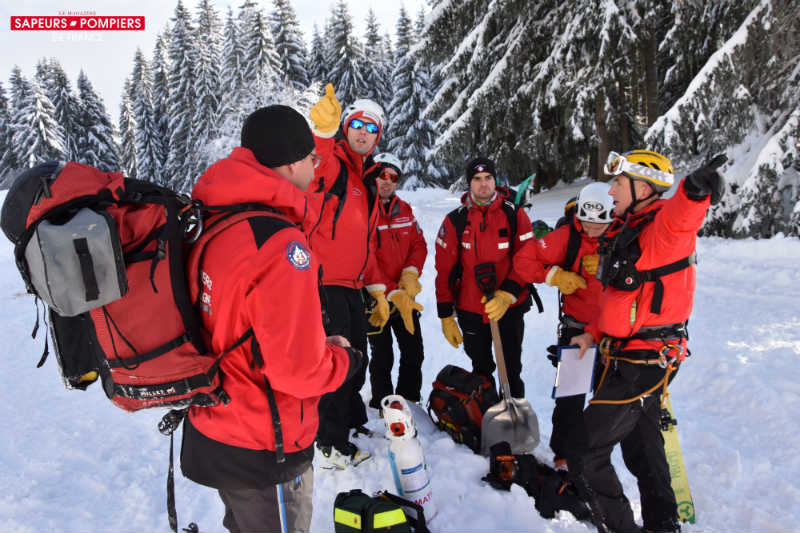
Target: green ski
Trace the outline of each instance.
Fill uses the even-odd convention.
[[[666,409],[662,411],[661,426],[667,461],[669,466],[671,478],[671,484],[676,498],[678,515],[679,519],[684,522],[695,523],[695,509],[684,464],[677,431],[677,424],[672,407],[670,398],[668,396]]]

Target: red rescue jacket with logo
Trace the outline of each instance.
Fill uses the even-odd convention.
[[[192,197],[210,206],[253,202],[269,205],[284,214],[286,219],[264,216],[251,218],[227,228],[208,244],[201,265],[203,284],[203,323],[211,338],[211,348],[217,353],[226,352],[249,328],[253,329],[263,363],[260,367],[249,340],[221,358],[222,385],[231,402],[211,407],[192,407],[189,412],[190,435],[184,430],[182,467],[189,478],[213,487],[269,485],[282,466],[275,462],[276,439],[265,382],[266,377],[274,393],[287,460],[293,454],[302,456],[307,463],[313,455],[313,444],[318,428],[318,405],[321,395],[336,390],[347,377],[351,357],[346,349],[326,343],[320,308],[317,259],[309,252],[305,236],[296,225],[302,222],[306,209],[306,199],[303,192],[273,171],[259,164],[250,150],[237,146],[230,155],[211,166],[194,186]],[[216,456],[204,458],[208,449]]]
[[[571,230],[570,224],[564,224],[540,238],[529,242],[515,255],[514,270],[527,282],[544,283],[548,272],[552,265],[562,267],[566,258]],[[581,260],[584,256],[597,253],[598,240],[587,236],[583,231],[580,220],[573,218],[571,225],[580,232],[580,243],[576,257],[572,265],[567,265],[566,269],[582,276],[588,286],[584,289],[579,289],[569,295],[562,295],[561,311],[579,322],[588,323],[599,314],[600,297],[603,289],[601,284],[594,275],[588,274],[583,268]]]
[[[442,318],[453,315],[454,309],[475,313],[482,316],[484,323],[489,321],[481,301],[483,294],[478,286],[474,270],[477,265],[489,262],[494,263],[497,276],[497,288],[509,292],[517,298],[512,308],[528,301],[528,291],[525,280],[516,272],[512,270],[512,256],[533,236],[532,225],[524,209],[517,209],[517,233],[512,236],[508,218],[501,204],[509,197],[506,188],[497,187],[495,197],[489,205],[481,206],[474,203],[469,192],[464,193],[460,201],[467,207],[467,221],[460,242],[458,242],[455,228],[448,215],[441,225],[436,240],[435,264],[437,272],[435,284],[438,316]],[[460,263],[463,267],[462,279],[454,295],[450,285],[450,273],[459,260],[460,247]]]
[[[385,281],[378,267],[375,255],[377,215],[377,198],[371,200],[363,181],[365,170],[362,157],[351,150],[347,141],[315,136],[317,155],[322,158],[309,189],[309,198],[314,210],[320,213],[319,218],[307,220],[306,230],[310,231],[309,244],[323,267],[323,284],[342,286],[359,289],[366,285],[385,286]]]
[[[637,290],[625,291],[609,286],[602,292],[600,313],[586,328],[598,343],[604,335],[617,338],[625,338],[634,335],[640,328],[680,323],[688,320],[692,310],[696,279],[696,266],[691,266],[660,278],[664,288],[661,312],[657,314],[650,312],[655,290],[655,282],[644,282]],[[636,213],[629,215],[628,226],[632,226],[655,212],[655,216],[639,234],[638,241],[642,254],[634,266],[641,271],[658,268],[688,257],[695,251],[697,232],[701,226],[710,203],[709,199],[695,201],[688,198],[681,184],[671,198],[654,202]],[[660,349],[664,343],[660,340],[646,340],[632,339],[625,345],[624,350]]]
[[[386,294],[395,290],[401,274],[404,269],[415,269],[420,276],[427,254],[427,246],[422,231],[415,218],[411,206],[394,194],[387,203],[379,200],[377,228],[377,244],[376,255],[379,268],[383,274],[386,281]]]

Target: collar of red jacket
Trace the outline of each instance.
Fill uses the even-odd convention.
[[[472,199],[470,191],[468,189],[461,197],[461,202],[469,208],[483,208],[491,210],[499,208],[502,202],[506,199],[510,197],[510,193],[508,189],[504,187],[498,186],[496,189],[496,194],[493,200],[490,204],[484,206],[476,204]]]
[[[641,224],[646,224],[650,222],[656,211],[660,210],[665,200],[659,198],[636,213],[629,213],[623,217],[616,217],[607,231],[605,235],[609,237],[616,235],[623,227],[631,228],[639,226]]]
[[[306,197],[304,192],[273,170],[260,164],[249,149],[237,146],[227,158],[217,161],[198,179],[191,196],[207,205],[225,205],[241,203],[263,203],[280,210],[294,222],[302,222],[307,213]]]
[[[348,167],[356,176],[364,176],[364,160],[375,150],[377,143],[366,156],[362,156],[353,151],[346,139],[339,139],[335,142],[334,151],[339,157],[345,161]]]

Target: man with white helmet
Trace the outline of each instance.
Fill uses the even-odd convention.
[[[371,155],[386,125],[386,119],[380,106],[372,100],[358,99],[343,111],[332,86],[328,84],[325,89],[326,93],[310,110],[318,159],[314,180],[309,188],[310,211],[319,211],[307,228],[310,245],[322,265],[321,290],[328,335],[343,335],[353,346],[366,354],[367,349],[365,311],[361,291],[365,286],[377,303],[370,318],[373,323],[383,326],[389,318],[389,306],[385,293],[386,287],[375,257],[377,200],[371,196],[363,181],[366,171],[374,165]],[[369,453],[360,451],[350,439],[349,429],[362,430],[367,420],[366,409],[359,392],[366,379],[366,366],[336,392],[324,396],[319,404],[320,424],[316,445],[324,457],[326,467],[341,469],[357,464],[369,457]]]
[[[385,396],[396,393],[413,402],[419,402],[421,398],[423,347],[419,317],[423,307],[413,300],[422,289],[418,280],[427,255],[427,247],[422,231],[415,218],[411,206],[394,194],[402,175],[402,164],[393,154],[383,153],[375,157],[376,166],[369,171],[365,181],[379,198],[376,255],[379,267],[386,281],[388,298],[392,305],[389,321],[382,327],[376,327],[368,335],[371,352],[369,367],[372,396],[368,406],[381,410],[380,402]],[[391,376],[394,357],[392,343],[392,330],[399,346],[400,356],[397,386],[393,390]]]
[[[563,224],[521,250],[515,266],[521,273],[526,282],[545,283],[560,289],[558,344],[549,348],[549,357],[555,366],[558,346],[567,346],[571,338],[583,332],[586,324],[598,314],[602,285],[595,277],[598,263],[598,239],[608,228],[613,218],[613,198],[608,194],[609,184],[594,181],[583,188],[574,202],[574,211]],[[585,395],[556,398],[552,417],[553,429],[549,444],[555,455],[554,461],[558,469],[565,469],[570,450],[576,444],[575,440],[583,439],[583,411]]]
[[[599,312],[569,344],[579,344],[582,353],[593,344],[598,344],[606,363],[604,372],[584,413],[587,447],[583,452],[568,458],[570,477],[592,504],[596,520],[602,520],[612,531],[679,532],[677,508],[660,428],[660,417],[669,382],[687,353],[687,322],[691,312],[696,281],[695,252],[697,232],[702,224],[709,205],[718,202],[724,189],[723,179],[716,170],[726,159],[718,156],[685,178],[668,200],[660,198],[674,183],[673,165],[664,155],[648,150],[635,150],[623,154],[611,153],[604,170],[613,180],[609,193],[614,200],[615,220],[601,239],[599,250],[601,260],[597,275],[604,287],[601,297]],[[626,466],[637,479],[643,520],[643,529],[634,522],[632,509],[609,458],[619,442]]]

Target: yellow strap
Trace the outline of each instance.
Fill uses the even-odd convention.
[[[402,509],[397,508],[392,510],[374,514],[373,528],[377,529],[390,527],[399,524],[406,523],[406,517]]]
[[[338,508],[335,508],[334,513],[334,522],[342,524],[347,526],[353,528],[360,530],[362,529],[361,519],[360,515],[349,511]]]

